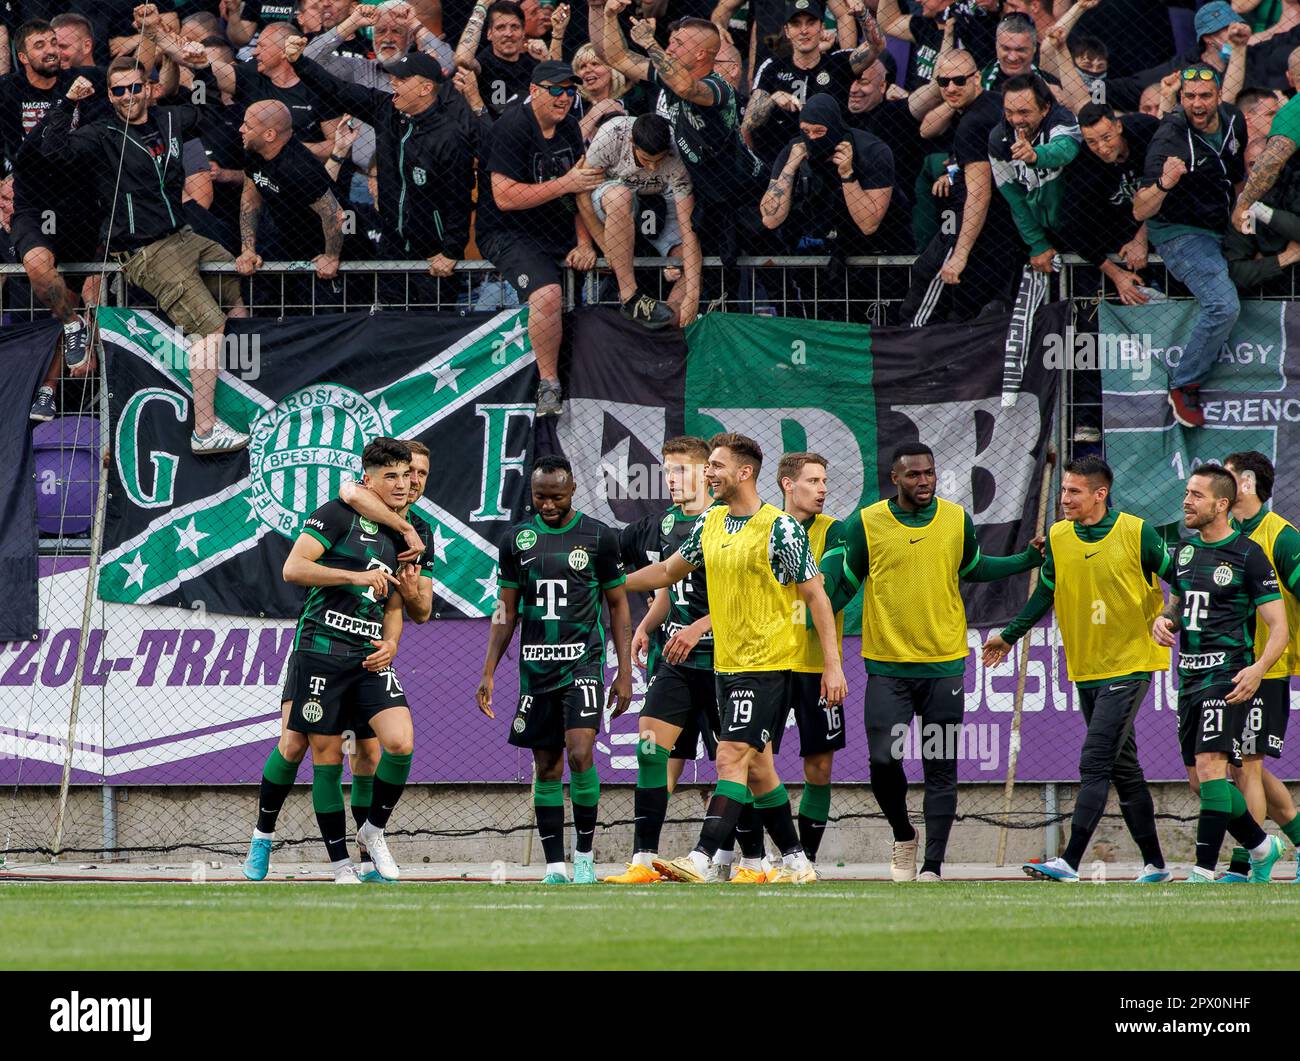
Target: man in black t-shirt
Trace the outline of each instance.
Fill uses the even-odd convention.
[[[889,146],[894,158],[895,187],[902,190],[910,202],[915,200],[913,189],[928,145],[920,136],[918,119],[911,114],[910,97],[888,98],[890,88],[889,69],[883,60],[878,60],[863,71],[849,86],[845,119],[847,125],[873,134]]]
[[[799,110],[812,94],[823,93],[831,95],[843,109],[847,104],[849,88],[853,80],[876,61],[885,44],[868,12],[860,11],[857,16],[864,26],[863,42],[856,48],[839,50],[823,54],[820,47],[823,13],[818,0],[787,0],[784,32],[791,46],[790,57],[770,57],[759,67],[741,128],[742,139],[766,165],[770,165],[784,146],[798,133]]]
[[[76,312],[77,297],[68,287],[57,268],[57,263],[97,261],[99,218],[96,199],[84,180],[73,180],[74,172],[44,157],[39,150],[40,135],[32,136],[49,110],[81,76],[97,88],[94,96],[76,104],[71,121],[72,128],[96,119],[106,111],[103,75],[93,68],[61,70],[55,31],[47,21],[29,21],[17,27],[14,38],[19,66],[17,72],[0,79],[0,142],[3,148],[4,178],[12,182],[14,209],[9,230],[16,260],[22,264],[36,296],[64,326],[63,354],[56,356],[31,409],[32,420],[47,421],[57,414],[53,390],[64,366],[81,377],[92,369],[87,325]],[[98,299],[98,278],[85,278],[80,293],[88,307]]]
[[[540,379],[537,400],[537,416],[559,416],[562,411],[562,393],[558,377],[562,306],[561,266],[590,270],[597,260],[594,244],[578,216],[572,195],[599,187],[604,172],[585,165],[583,140],[578,120],[571,114],[577,83],[569,64],[547,60],[536,65],[528,98],[509,105],[494,126],[480,171],[477,236],[480,249],[529,305],[528,336],[536,356]]]
[[[527,96],[536,61],[527,51],[523,12],[514,0],[495,0],[490,5],[476,4],[455,52],[457,65],[477,73],[481,93],[493,119],[499,117],[508,103]],[[488,45],[480,49],[479,42],[485,26]]]
[[[826,93],[812,96],[800,111],[799,135],[788,143],[774,162],[771,182],[760,204],[763,225],[769,229],[781,228],[789,250],[807,253],[828,253],[836,260],[850,256],[904,251],[909,218],[908,203],[904,197],[895,199],[893,157],[887,145],[869,132],[845,128],[838,103]],[[892,231],[883,224],[888,213],[894,213]]]
[[[953,29],[952,47],[968,50],[973,55],[978,66],[982,66],[994,57],[994,32],[997,22],[998,2],[987,0],[960,0],[952,5],[946,0],[921,0],[919,14],[903,14],[901,0],[880,0],[876,15],[885,34],[911,43],[907,70],[902,82],[908,92],[923,87],[933,76],[936,60],[944,48],[945,25],[938,20],[947,12]]]
[[[1067,249],[1081,255],[1111,280],[1124,305],[1144,304],[1148,298],[1139,289],[1144,283],[1138,271],[1146,267],[1148,248],[1146,224],[1134,221],[1132,201],[1144,173],[1147,150],[1160,121],[1137,112],[1117,116],[1109,105],[1089,103],[1078,112],[1080,128],[1086,148],[1066,170],[1061,226]],[[1120,262],[1111,260],[1110,255],[1118,255]]]
[[[931,188],[943,223],[913,266],[911,287],[899,311],[899,323],[918,327],[928,323],[969,321],[990,301],[1009,299],[1024,259],[1006,201],[995,189],[987,149],[989,134],[1003,119],[1002,98],[983,89],[973,57],[966,50],[953,50],[939,61],[935,80],[940,101],[923,116],[920,130],[927,143],[947,150],[946,171]]]
[[[336,116],[324,114],[324,105],[319,96],[302,83],[284,52],[285,43],[296,35],[292,23],[277,21],[268,26],[259,36],[254,61],[230,63],[213,59],[200,43],[183,43],[180,38],[161,29],[157,33],[157,44],[170,59],[194,68],[196,78],[206,84],[213,95],[224,94],[232,97],[234,106],[245,108],[256,101],[270,99],[283,103],[291,113],[294,135],[323,163],[330,155],[333,144],[333,123],[326,132],[321,121]]]
[[[235,262],[240,275],[251,276],[262,265],[263,257],[258,251],[258,226],[264,207],[274,226],[274,257],[294,261],[313,261],[320,280],[330,280],[337,276],[343,238],[340,208],[323,165],[300,143],[292,138],[292,118],[285,104],[273,99],[252,103],[245,112],[241,133],[247,154],[240,213],[241,254]]]

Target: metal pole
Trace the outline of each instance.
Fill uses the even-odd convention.
[[[1045,827],[1044,844],[1045,856],[1047,860],[1055,859],[1059,853],[1058,849],[1059,831],[1055,820],[1058,810],[1057,786],[1055,782],[1049,782],[1044,784],[1044,805],[1045,817],[1049,819]]]
[[[63,767],[61,778],[58,806],[51,845],[51,861],[56,861],[62,846],[67,802],[81,696],[83,685],[91,616],[96,590],[95,580],[100,555],[107,494],[107,465],[103,458],[108,446],[108,401],[105,359],[101,354],[99,364],[100,405],[99,488],[92,529],[90,551],[87,568],[80,635],[78,643]]]
[[[102,859],[107,861],[116,858],[117,842],[117,825],[115,803],[115,790],[113,786],[105,784],[101,787],[102,803],[102,842],[103,848],[101,854]]]

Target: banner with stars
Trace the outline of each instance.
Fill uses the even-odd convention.
[[[424,495],[414,507],[433,527],[428,549],[438,618],[489,615],[495,596],[496,539],[520,516],[533,414],[534,356],[528,340],[526,308],[494,314],[338,314],[283,321],[231,320],[215,398],[218,417],[253,438],[244,452],[199,459],[190,454],[193,397],[186,357],[163,320],[152,313],[101,308],[99,318],[108,365],[112,428],[109,497],[98,593],[103,601],[180,606],[228,614],[274,618],[296,618],[302,592],[280,578],[281,566],[306,517],[337,495],[340,483],[360,476],[360,455],[367,441],[382,435],[421,441],[430,448],[432,469]]]

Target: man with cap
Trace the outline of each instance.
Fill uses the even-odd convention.
[[[741,127],[741,136],[749,147],[768,165],[791,139],[798,134],[799,111],[811,94],[827,93],[843,108],[847,106],[850,85],[883,51],[883,38],[870,15],[857,0],[850,5],[862,28],[862,39],[857,48],[823,53],[820,46],[823,23],[823,10],[819,0],[787,0],[784,33],[791,46],[789,57],[769,57],[758,69],[749,103]]]
[[[413,51],[383,65],[392,82],[392,93],[367,88],[334,77],[302,54],[307,39],[295,36],[286,43],[286,55],[304,84],[320,95],[334,112],[348,112],[375,128],[378,187],[378,206],[382,227],[380,257],[393,260],[427,259],[431,277],[450,278],[456,262],[461,258],[469,238],[475,155],[487,121],[476,116],[452,84],[444,82],[442,67],[434,57]]]
[[[1226,0],[1212,0],[1196,12],[1194,23],[1197,42],[1194,48],[1165,62],[1125,77],[1108,77],[1106,81],[1106,102],[1118,111],[1138,111],[1142,93],[1148,86],[1159,82],[1168,75],[1196,64],[1208,66],[1224,78],[1234,47],[1244,47],[1249,35],[1249,28],[1242,16],[1237,14]],[[1254,54],[1249,61],[1254,66]]]
[[[836,258],[901,250],[882,228],[894,194],[893,156],[888,146],[873,134],[845,126],[839,104],[829,94],[819,93],[809,98],[799,113],[798,133],[775,159],[770,183],[760,205],[763,225],[770,230],[784,227],[787,244],[806,247],[812,239],[821,244],[816,253],[828,252]],[[906,199],[900,196],[892,211],[900,215],[892,220],[895,234],[907,232],[909,221]]]
[[[1168,400],[1176,421],[1186,427],[1202,427],[1205,420],[1198,395],[1239,315],[1239,302],[1222,250],[1235,191],[1244,178],[1244,154],[1247,141],[1245,122],[1238,109],[1222,101],[1218,69],[1201,63],[1183,68],[1180,77],[1180,106],[1165,116],[1153,137],[1147,153],[1142,186],[1134,197],[1134,219],[1146,222],[1150,241],[1162,258],[1168,271],[1189,289],[1201,307],[1177,365],[1170,368]]]
[[[562,267],[590,270],[597,260],[594,242],[575,211],[574,195],[595,190],[603,181],[603,171],[586,164],[581,127],[572,112],[577,82],[569,63],[546,59],[534,67],[528,97],[506,108],[494,125],[489,146],[480,166],[477,238],[480,249],[529,305],[528,330],[540,377],[537,401],[537,416],[559,416],[562,411],[562,392],[558,377],[558,361],[562,330]]]

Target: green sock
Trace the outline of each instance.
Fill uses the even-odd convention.
[[[1231,805],[1229,811],[1230,817],[1234,819],[1248,812],[1248,805],[1244,796],[1236,785],[1228,781],[1228,793]]]
[[[1285,825],[1281,826],[1282,831],[1295,846],[1300,847],[1300,813]]]
[[[637,758],[638,768],[636,784],[637,789],[667,788],[667,771],[671,750],[642,740],[637,746]]]
[[[738,803],[743,804],[749,795],[749,791],[745,785],[720,779],[717,783],[714,795],[726,797]]]
[[[779,783],[774,789],[762,795],[755,796],[753,801],[756,808],[761,809],[776,807],[789,803],[788,793],[783,783]]]
[[[805,784],[802,791],[798,814],[814,821],[824,822],[828,820],[831,795],[831,785],[821,785]]]
[[[546,862],[551,864],[564,862],[564,806],[563,785],[560,780],[536,780],[534,784],[533,797],[536,820]]]
[[[379,780],[395,786],[404,786],[408,778],[413,758],[412,754],[394,755],[384,750],[381,756],[376,772],[375,777]]]
[[[1231,791],[1232,787],[1225,778],[1200,782],[1200,806],[1203,811],[1217,811],[1232,817],[1232,800]]]
[[[295,782],[300,763],[292,763],[283,758],[277,747],[273,748],[264,765],[263,777],[276,785],[291,785]]]
[[[572,805],[575,834],[575,855],[591,855],[594,835],[598,821],[598,807],[600,792],[599,775],[594,765],[584,771],[570,773],[570,800]]]
[[[354,775],[349,789],[349,801],[355,821],[358,827],[365,822],[373,797],[374,775]]]
[[[344,807],[342,787],[342,763],[332,765],[314,765],[313,770],[312,793],[313,809],[318,813],[328,813],[341,812]]]

